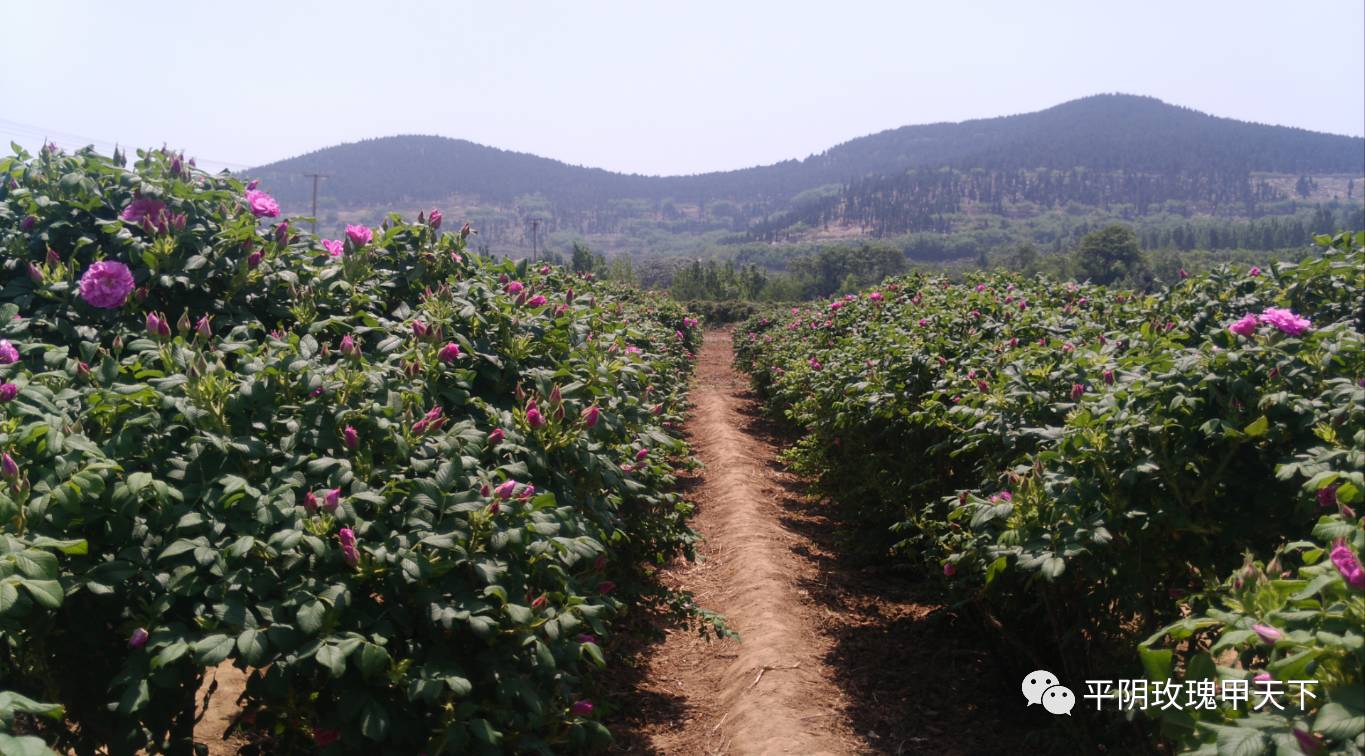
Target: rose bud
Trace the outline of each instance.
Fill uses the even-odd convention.
[[[343,442],[348,449],[353,451],[357,449],[359,444],[358,432],[353,426],[347,425],[343,431]]]
[[[454,342],[449,342],[438,352],[438,358],[447,364],[451,364],[461,356],[460,347]]]
[[[20,470],[16,462],[10,454],[7,452],[0,455],[0,477],[11,480],[19,478]]]
[[[130,648],[137,649],[143,648],[146,644],[149,638],[149,634],[146,629],[139,627],[133,631],[127,643]]]

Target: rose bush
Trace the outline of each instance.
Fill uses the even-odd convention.
[[[1226,268],[1147,294],[999,274],[958,281],[920,274],[887,281],[873,291],[757,317],[735,332],[737,359],[771,412],[787,419],[803,434],[787,458],[843,510],[853,546],[877,558],[894,553],[940,581],[953,599],[975,611],[1025,671],[1044,666],[1071,680],[1122,676],[1132,665],[1138,641],[1190,610],[1190,603],[1240,564],[1247,549],[1263,554],[1311,534],[1327,488],[1347,511],[1359,511],[1365,492],[1365,233],[1321,239],[1323,255],[1256,274]],[[1361,519],[1352,513],[1341,524],[1358,532]]]
[[[375,753],[554,752],[599,745],[608,737],[589,698],[612,617],[637,602],[690,603],[654,589],[643,571],[691,549],[687,504],[670,491],[687,452],[676,431],[699,332],[685,311],[667,300],[470,254],[462,233],[390,216],[381,228],[348,227],[344,243],[319,240],[293,230],[264,190],[198,171],[166,151],[140,152],[134,169],[91,152],[23,154],[0,161],[0,265],[0,379],[18,389],[0,411],[0,697],[0,748],[42,752],[41,740],[82,753],[189,752],[197,689],[206,667],[229,661],[249,671],[245,713],[272,752]]]

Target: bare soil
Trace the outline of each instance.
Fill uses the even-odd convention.
[[[975,629],[942,606],[919,596],[927,591],[906,575],[849,563],[839,545],[840,532],[824,504],[805,495],[806,486],[775,460],[785,439],[777,428],[762,419],[741,375],[733,369],[729,332],[709,331],[700,353],[687,432],[693,449],[705,466],[700,478],[689,481],[689,497],[698,507],[692,524],[705,538],[696,562],[679,561],[662,576],[672,586],[693,592],[699,605],[723,613],[742,640],[707,640],[678,627],[662,626],[663,639],[623,650],[628,670],[609,699],[618,713],[609,721],[619,753],[691,754],[1016,753],[1037,723],[1023,711],[1016,684],[1003,679]]]
[[[236,756],[251,740],[237,725],[237,720],[243,710],[238,700],[245,690],[247,675],[229,662],[224,662],[207,671],[196,696],[199,717],[194,730],[195,742],[207,744],[209,756]]]

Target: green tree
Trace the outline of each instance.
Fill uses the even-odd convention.
[[[1038,257],[1038,252],[1035,246],[1029,242],[1023,242],[1016,247],[1010,259],[1010,267],[1020,272],[1031,275],[1037,271]]]
[[[1146,264],[1136,235],[1132,229],[1118,224],[1111,224],[1082,238],[1075,256],[1078,270],[1080,275],[1096,283],[1108,284],[1123,280],[1133,284],[1146,283],[1142,280],[1147,277]]]
[[[590,273],[594,271],[597,258],[589,247],[585,244],[575,241],[572,245],[572,253],[571,264],[572,270],[576,273]]]
[[[637,280],[631,259],[628,254],[621,254],[613,258],[608,265],[607,276],[609,280],[631,285],[637,285]]]

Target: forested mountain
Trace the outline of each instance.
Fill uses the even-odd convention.
[[[1220,118],[1146,97],[1098,94],[1033,113],[960,122],[907,126],[856,139],[804,159],[733,171],[665,177],[620,174],[443,137],[396,136],[336,146],[250,170],[291,210],[306,211],[312,184],[306,173],[324,173],[322,208],[329,211],[453,202],[505,242],[517,243],[527,219],[534,217],[542,233],[640,235],[643,225],[658,224],[672,233],[724,232],[735,240],[778,241],[837,225],[848,235],[885,236],[916,232],[951,232],[966,212],[1022,218],[1052,209],[1081,206],[1133,216],[1157,212],[1254,218],[1281,212],[1285,202],[1358,201],[1365,167],[1365,139]],[[1339,176],[1341,181],[1320,192],[1316,177]]]
[[[1360,173],[1365,166],[1365,140],[1215,117],[1147,97],[1098,94],[1033,113],[951,123],[908,126],[855,139],[808,158],[752,168],[687,176],[656,177],[614,173],[444,137],[396,136],[340,145],[253,169],[248,173],[265,180],[284,201],[302,202],[312,184],[301,174],[320,171],[332,175],[326,190],[343,206],[367,205],[402,198],[430,199],[465,193],[496,202],[538,192],[556,204],[579,208],[612,199],[743,200],[790,197],[810,188],[918,166],[947,165],[967,169],[1069,169],[1084,167],[1099,171],[1176,172]]]

